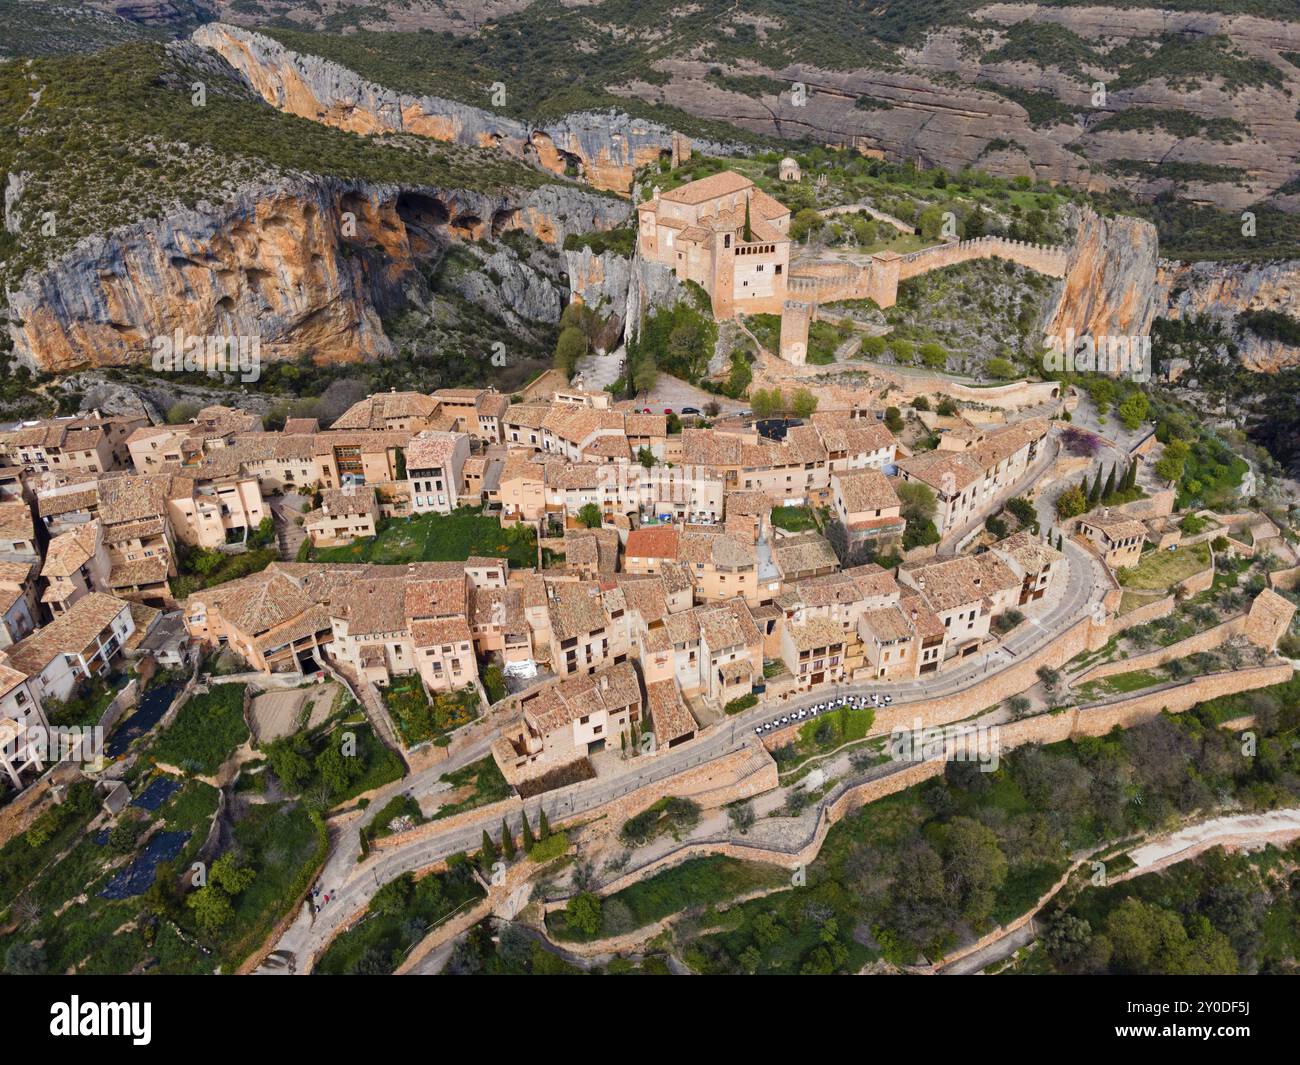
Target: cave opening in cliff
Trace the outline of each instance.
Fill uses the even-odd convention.
[[[501,209],[494,212],[491,222],[491,233],[494,240],[500,238],[504,232],[517,227],[517,211],[513,209]]]
[[[412,251],[420,259],[434,256],[445,242],[445,232],[450,220],[450,213],[445,203],[437,197],[416,192],[403,192],[397,200],[397,213],[405,226]]]

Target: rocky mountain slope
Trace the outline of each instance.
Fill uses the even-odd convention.
[[[481,108],[438,97],[404,94],[367,81],[350,69],[316,56],[296,53],[268,36],[213,22],[192,34],[194,43],[224,58],[265,101],[281,111],[355,133],[408,133],[440,141],[495,149],[555,174],[580,177],[596,188],[628,193],[635,169],[673,155],[673,131],[665,126],[614,112],[571,114],[549,124],[536,126]]]
[[[401,307],[405,285],[459,241],[494,241],[516,230],[557,246],[568,234],[612,227],[626,219],[628,204],[544,174],[491,151],[439,145],[422,138],[365,138],[281,114],[253,97],[223,60],[190,44],[130,46],[86,60],[44,60],[0,69],[0,112],[13,135],[0,142],[0,170],[5,176],[4,228],[0,235],[0,275],[6,290],[8,336],[20,362],[42,372],[149,362],[152,340],[180,329],[190,335],[259,336],[264,358],[363,359],[391,352],[381,319]],[[548,301],[525,286],[519,295],[544,302],[541,318],[558,315],[558,294]]]
[[[730,0],[704,0],[687,6],[670,0],[521,3],[455,5],[442,26],[410,4],[337,5],[330,15],[291,14],[275,3],[227,5],[221,15],[275,34],[298,50],[334,60],[402,93],[429,93],[478,104],[498,81],[514,93],[513,117],[582,110],[582,103],[620,99],[770,136],[836,143],[955,170],[972,165],[1006,176],[1024,174],[1095,190],[1119,189],[1146,198],[1169,192],[1234,210],[1263,200],[1294,210],[1299,206],[1300,128],[1295,109],[1300,83],[1300,11],[1288,0],[1175,0],[1140,7],[1113,0],[1045,0],[1041,3],[885,0],[867,6],[850,0],[757,0],[739,7]],[[381,31],[425,23],[443,34],[403,35]]]

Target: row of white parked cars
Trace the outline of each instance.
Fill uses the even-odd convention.
[[[892,704],[892,695],[888,694],[873,693],[869,696],[861,695],[843,696],[817,703],[809,707],[793,710],[786,714],[769,722],[755,726],[754,731],[757,736],[806,719],[816,718],[820,713],[842,707],[858,708],[888,706]]]

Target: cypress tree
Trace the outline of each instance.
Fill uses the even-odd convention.
[[[1115,493],[1116,487],[1116,466],[1112,465],[1106,481],[1102,496],[1103,499],[1111,496]]]
[[[486,829],[482,830],[482,842],[480,854],[480,859],[482,868],[485,873],[489,872],[497,856],[497,850],[491,838]]]
[[[551,834],[549,822],[544,809],[539,809],[539,824],[538,837],[539,841],[546,840]]]
[[[1087,473],[1085,473],[1080,488],[1085,499],[1090,496],[1090,481]]]
[[[522,846],[525,853],[530,852],[536,841],[531,827],[529,823],[525,808],[522,812],[522,827],[521,832]]]
[[[1138,467],[1138,461],[1135,457],[1131,462],[1126,475],[1125,484],[1125,489],[1131,489],[1136,487],[1136,478]]]
[[[502,822],[502,849],[506,859],[512,861],[516,858],[517,850],[511,831],[504,816]]]
[[[1099,467],[1096,479],[1089,494],[1088,499],[1090,507],[1094,506],[1099,502],[1101,497],[1102,481],[1101,471]]]

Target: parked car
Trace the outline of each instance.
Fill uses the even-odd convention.
[[[701,411],[697,408],[687,406],[689,407],[683,407],[681,413],[684,415],[700,415]]]
[[[669,407],[665,407],[663,411],[664,415],[673,415],[673,410]]]

